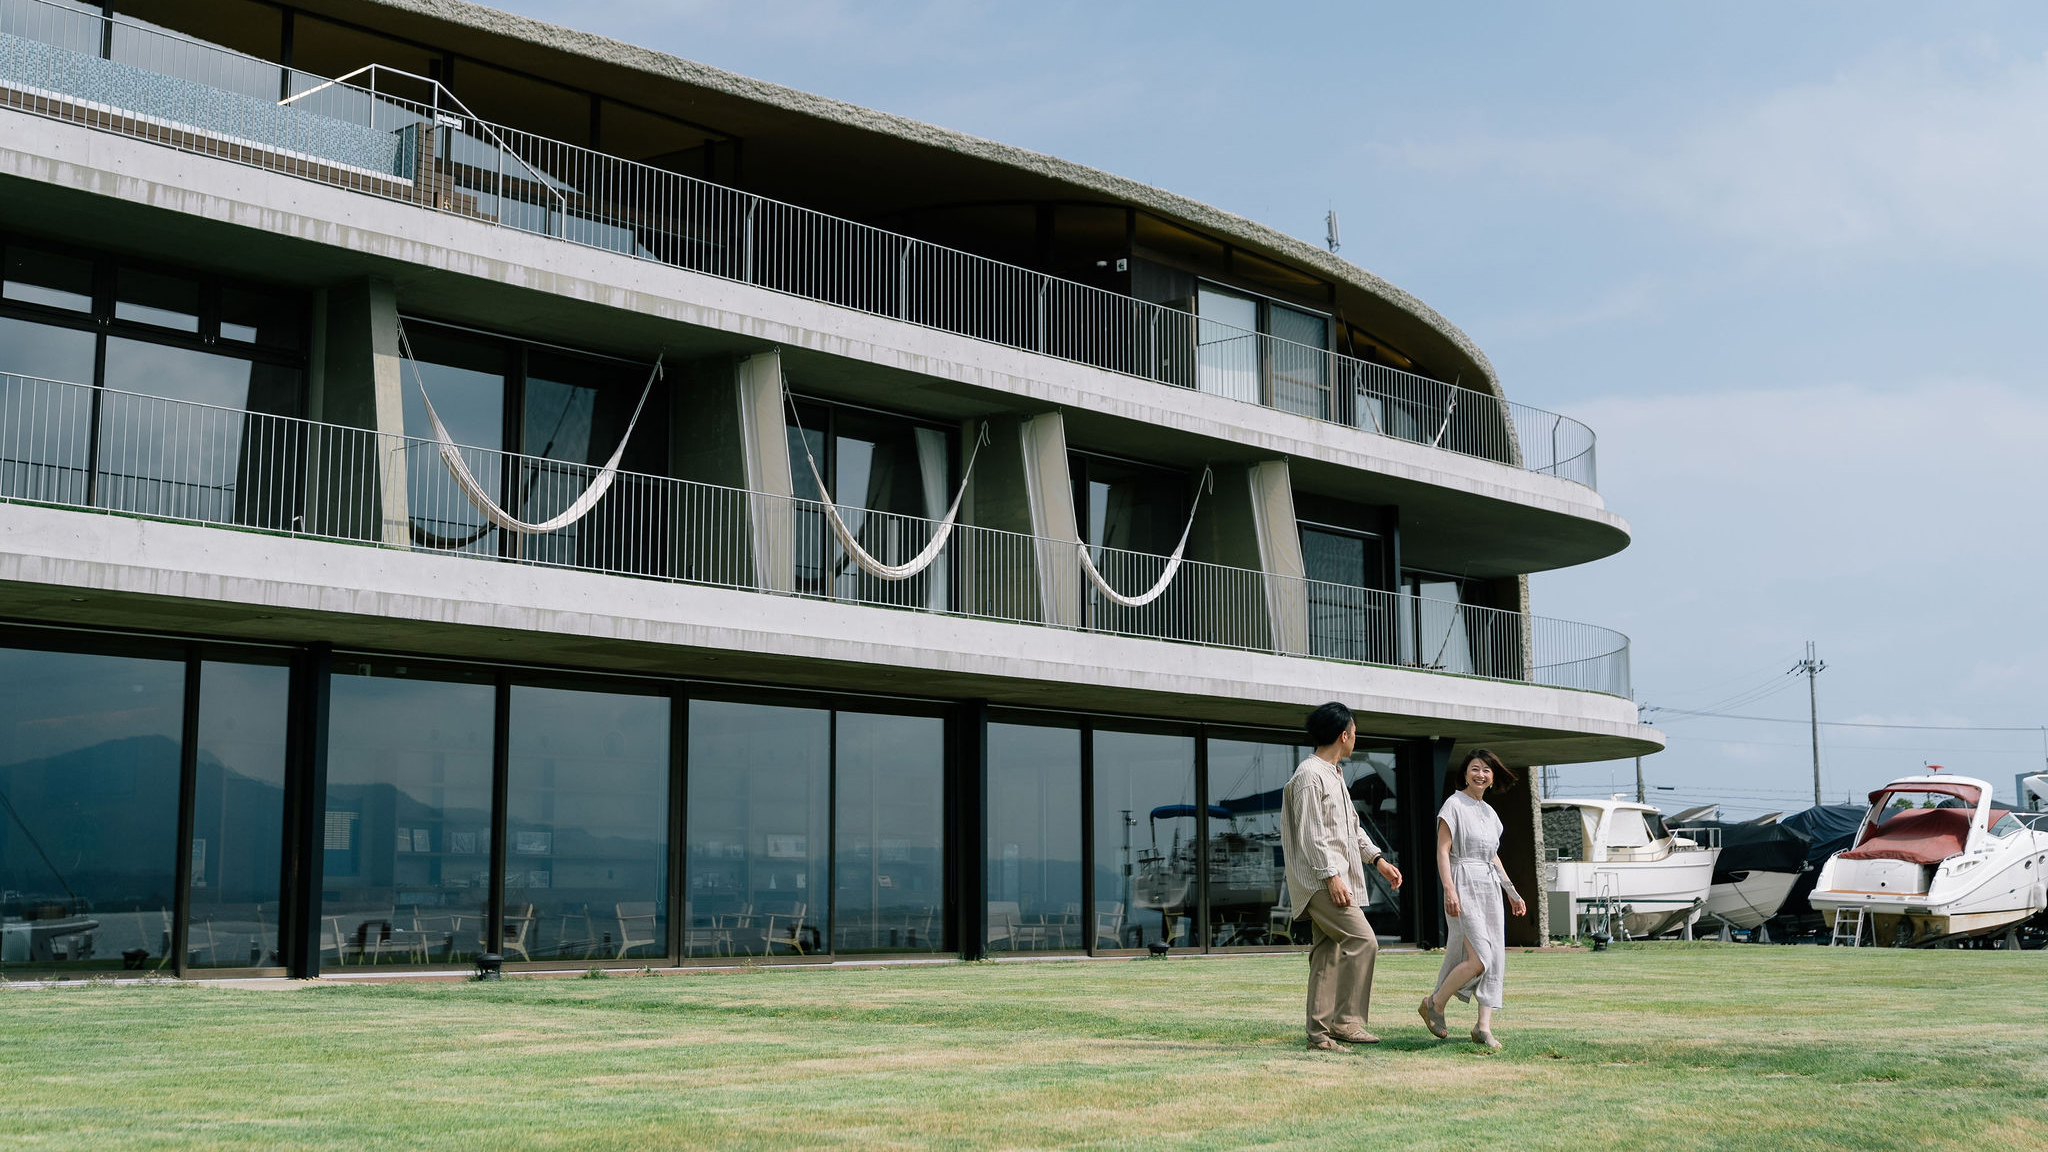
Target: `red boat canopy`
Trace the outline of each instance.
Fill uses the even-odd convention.
[[[1871,828],[1861,844],[1839,856],[1844,860],[1889,859],[1924,865],[1934,865],[1963,852],[1969,834],[1972,812],[1956,808],[1899,810],[1883,823]]]

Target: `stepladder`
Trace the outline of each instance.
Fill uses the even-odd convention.
[[[1840,946],[1859,947],[1863,941],[1865,924],[1865,910],[1859,906],[1837,909],[1830,946]]]

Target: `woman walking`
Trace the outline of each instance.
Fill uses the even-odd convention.
[[[1527,914],[1526,904],[1510,882],[1498,856],[1503,823],[1482,797],[1489,787],[1511,783],[1515,778],[1495,754],[1481,748],[1464,757],[1449,783],[1453,790],[1440,810],[1436,828],[1438,870],[1443,883],[1449,932],[1437,989],[1422,1001],[1418,1011],[1431,1033],[1440,1039],[1448,1037],[1444,1013],[1452,996],[1478,1002],[1477,1020],[1471,1034],[1473,1042],[1495,1050],[1501,1046],[1490,1030],[1492,1012],[1501,1006],[1505,962],[1503,894],[1516,917]]]

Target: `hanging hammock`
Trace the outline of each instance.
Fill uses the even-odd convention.
[[[662,354],[656,360],[618,446],[585,491],[559,515],[540,522],[523,521],[501,507],[477,480],[432,405],[401,322],[399,329],[401,352],[411,370],[431,424],[439,455],[466,498],[487,520],[508,532],[545,535],[582,520],[607,492],[614,481],[620,463],[655,381],[663,377]]]
[[[932,538],[918,555],[902,565],[886,565],[863,548],[842,518],[835,502],[831,499],[802,426],[784,376],[783,394],[797,428],[799,441],[803,443],[807,462],[832,532],[846,553],[861,569],[881,580],[900,581],[914,577],[932,564],[944,548],[956,523],[961,504],[981,446],[989,440],[988,424],[984,422],[953,500]]]
[[[1444,419],[1438,432],[1431,442],[1431,447],[1440,447],[1444,436],[1447,431],[1457,404],[1459,384],[1454,383],[1449,391]]]
[[[1147,591],[1136,596],[1124,596],[1112,588],[1096,567],[1090,555],[1089,545],[1077,544],[1080,561],[1086,576],[1105,597],[1115,603],[1128,608],[1140,608],[1149,604],[1165,592],[1177,574],[1204,489],[1213,489],[1213,474],[1206,467],[1202,481],[1198,485],[1195,499],[1191,507],[1187,524],[1158,581]]]

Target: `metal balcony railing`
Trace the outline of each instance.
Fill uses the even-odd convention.
[[[1595,435],[1576,420],[1404,371],[1273,337],[550,139],[477,120],[435,82],[380,67],[344,85],[134,21],[43,0],[0,0],[0,105],[375,195],[1181,387],[1204,391],[1596,486]],[[395,96],[393,83],[425,99]]]
[[[1549,685],[1628,696],[1628,640],[1612,630],[1493,609],[1189,561],[1159,599],[1134,610],[1107,600],[1083,577],[1076,543],[960,524],[935,565],[908,581],[881,581],[853,564],[825,524],[823,504],[643,474],[622,474],[584,520],[549,535],[510,534],[490,526],[451,479],[433,441],[84,385],[0,373],[0,498],[409,549],[1043,626]],[[464,460],[502,506],[530,522],[556,515],[592,483],[597,466],[466,447]],[[887,564],[901,564],[921,552],[937,527],[931,519],[842,507],[847,526],[865,549]],[[1089,555],[1111,585],[1130,594],[1149,587],[1164,573],[1165,557],[1102,547]]]

